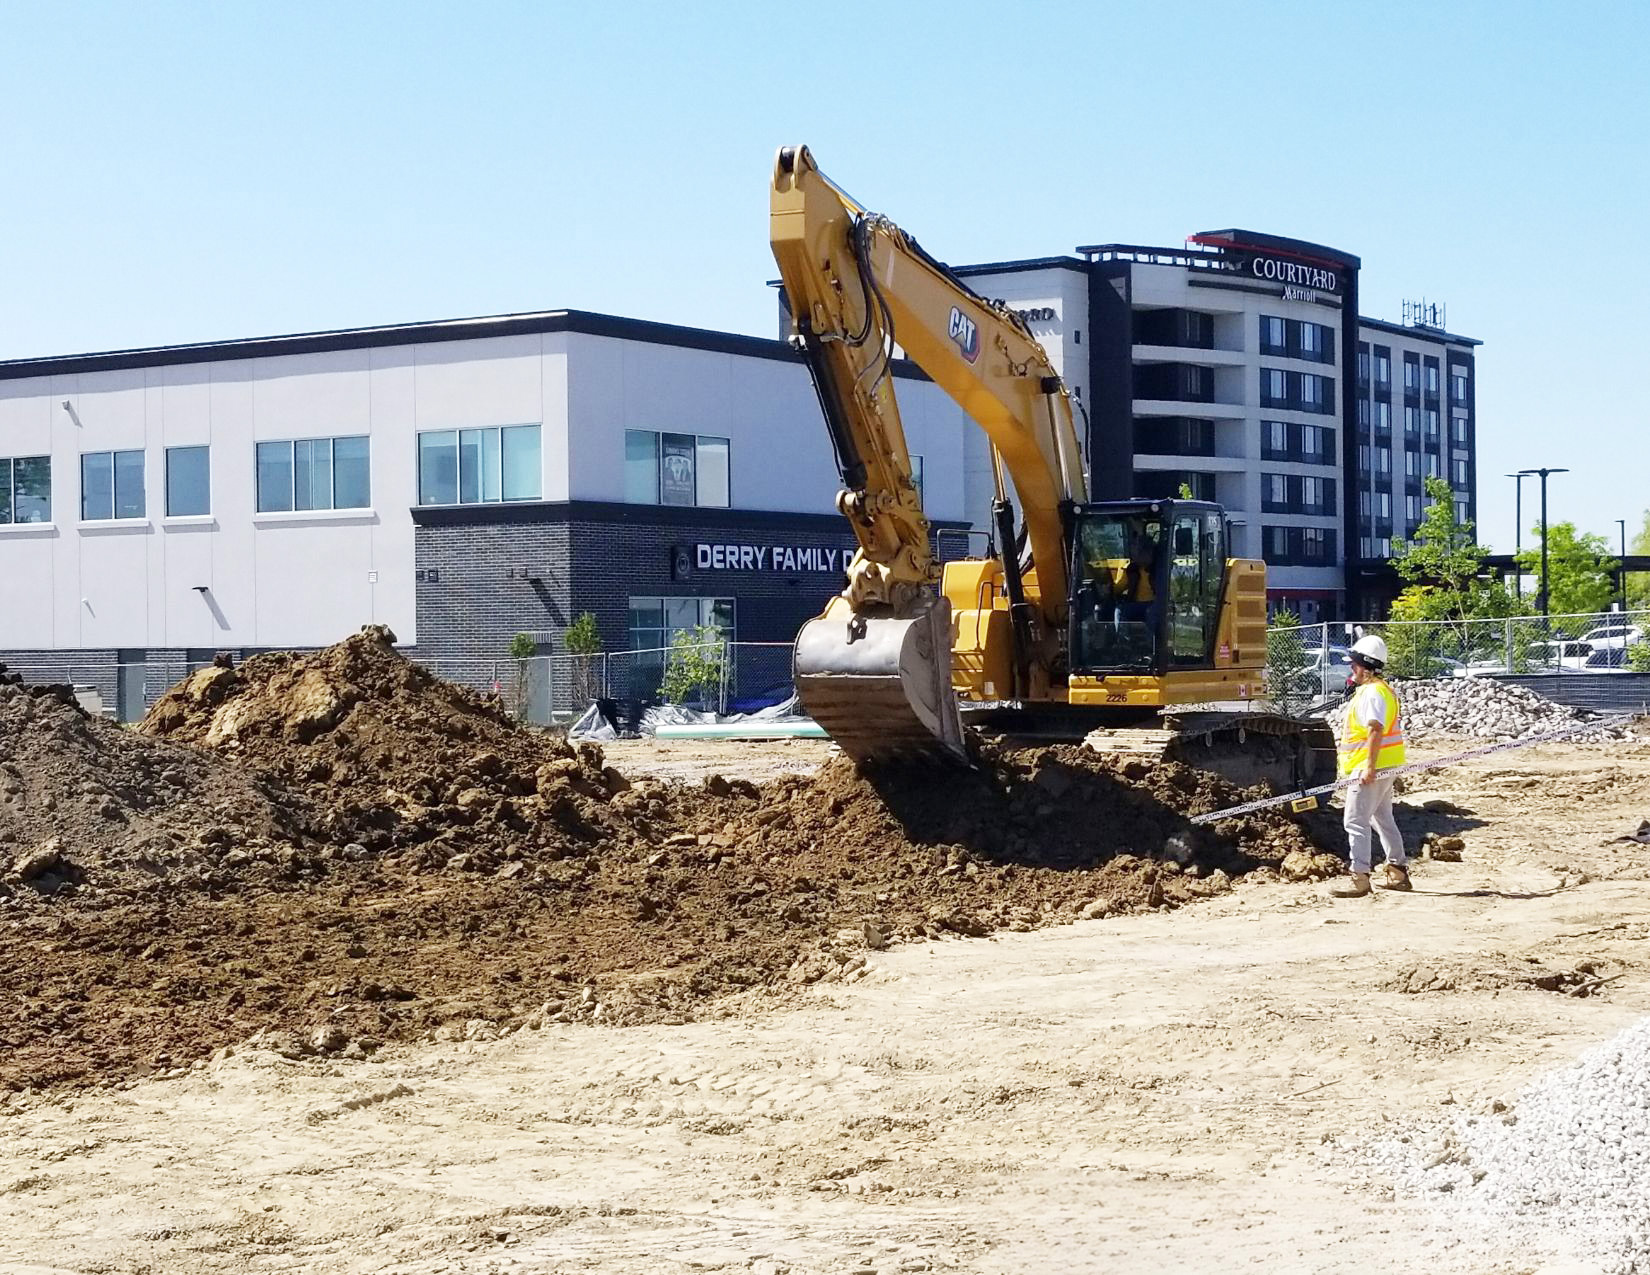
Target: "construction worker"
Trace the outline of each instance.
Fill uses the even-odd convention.
[[[1405,763],[1405,740],[1398,697],[1382,675],[1388,653],[1383,639],[1374,635],[1361,636],[1350,650],[1353,686],[1338,747],[1340,777],[1358,777],[1359,782],[1345,789],[1344,825],[1349,838],[1351,877],[1330,889],[1336,897],[1355,898],[1369,895],[1372,860],[1372,829],[1378,833],[1387,858],[1381,887],[1401,891],[1411,890],[1406,853],[1393,811],[1394,770]]]

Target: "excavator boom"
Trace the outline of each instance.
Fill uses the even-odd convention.
[[[1054,681],[1066,623],[1067,547],[1061,512],[1085,497],[1082,461],[1065,389],[1043,349],[1013,312],[976,294],[887,219],[867,212],[823,175],[804,146],[779,151],[772,181],[770,238],[793,317],[793,340],[809,364],[844,484],[837,502],[859,541],[844,590],[799,635],[794,658],[801,703],[856,762],[873,762],[894,757],[967,755],[952,683],[950,605],[938,591],[939,570],[895,399],[890,365],[897,347],[912,359],[987,433],[993,449],[1007,593],[1012,601],[1014,687],[1019,694],[1045,697]],[[1008,479],[1022,505],[1026,540],[1038,573],[1035,593],[1029,588],[1018,553]]]

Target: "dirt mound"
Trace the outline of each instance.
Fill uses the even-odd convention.
[[[394,651],[394,635],[384,626],[370,626],[345,641],[313,654],[272,653],[253,657],[239,668],[213,667],[201,670],[168,691],[150,710],[139,728],[148,735],[202,746],[237,758],[260,775],[305,792],[326,808],[326,829],[335,841],[353,843],[375,857],[411,856],[409,866],[495,869],[503,858],[554,857],[629,837],[626,821],[609,817],[608,800],[628,785],[593,746],[574,748],[552,735],[518,726],[496,699],[444,681]]]
[[[211,896],[113,895],[95,909],[59,900],[18,913],[11,947],[0,950],[0,979],[26,993],[0,1005],[0,1086],[86,1080],[180,1062],[272,1027],[323,1050],[432,1032],[485,1035],[543,1018],[623,1022],[717,1011],[708,998],[750,987],[781,987],[860,977],[865,951],[907,938],[982,934],[1183,903],[1227,890],[1243,874],[1309,879],[1336,868],[1301,824],[1275,811],[1196,828],[1188,816],[1240,802],[1248,793],[1183,765],[1102,756],[1079,747],[985,748],[975,768],[860,773],[844,760],[762,785],[712,776],[700,786],[627,779],[606,765],[600,750],[515,725],[496,703],[436,679],[395,653],[386,630],[370,630],[322,653],[255,657],[239,669],[205,669],[166,694],[129,743],[179,767],[135,773],[131,786],[162,808],[227,770],[276,809],[321,812],[284,880],[219,881]]]
[[[83,713],[67,687],[24,687],[0,676],[0,901],[73,893],[87,880],[126,889],[213,885],[281,874],[315,829],[307,804],[272,788],[231,763],[207,753],[144,737]]]

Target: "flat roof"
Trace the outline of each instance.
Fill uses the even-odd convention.
[[[413,323],[338,329],[264,337],[0,361],[0,381],[56,375],[202,363],[546,333],[569,332],[798,363],[800,356],[785,341],[576,310],[564,309]],[[929,379],[909,360],[895,360],[894,374],[911,379]]]
[[[1419,326],[1410,326],[1360,315],[1358,321],[1360,328],[1367,327],[1375,330],[1438,343],[1478,346],[1483,344],[1482,340],[1448,332],[1444,329]]]

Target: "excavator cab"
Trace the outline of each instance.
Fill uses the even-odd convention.
[[[1179,670],[1214,666],[1227,564],[1228,530],[1221,507],[1197,500],[1094,502],[1075,506],[1072,515],[1071,608],[1068,651],[1070,674],[1160,676]]]

